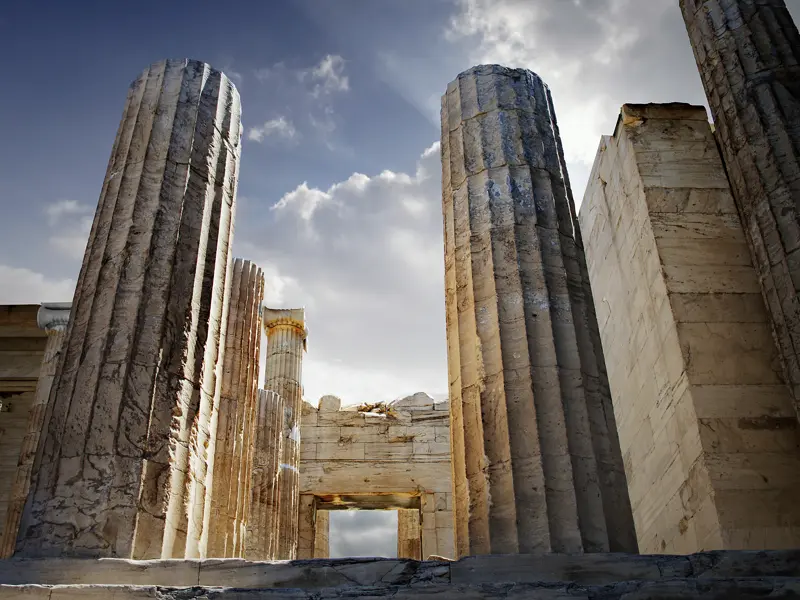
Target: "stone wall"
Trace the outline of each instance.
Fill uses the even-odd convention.
[[[447,403],[434,403],[426,394],[417,394],[408,398],[386,405],[340,408],[339,399],[324,396],[318,409],[304,402],[301,422],[300,477],[301,502],[299,558],[312,558],[316,509],[356,508],[417,509],[421,515],[422,556],[454,557],[450,450],[449,437],[449,412]]]
[[[47,333],[36,325],[39,305],[0,306],[0,401],[2,405],[0,412],[0,539],[3,535],[12,486],[16,475],[21,447],[26,434],[29,412],[35,397],[35,392],[47,341]]]
[[[704,108],[680,105],[625,105],[614,135],[602,139],[581,211],[581,223],[641,552],[687,553],[710,549],[795,548],[800,542],[800,459],[797,430],[790,392],[781,379],[780,365],[755,271],[714,138]]]

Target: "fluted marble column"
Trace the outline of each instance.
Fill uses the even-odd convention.
[[[225,348],[219,404],[214,421],[214,461],[209,513],[214,517],[208,528],[207,556],[215,558],[236,557],[241,556],[240,548],[242,535],[240,529],[243,496],[251,490],[248,482],[242,479],[246,468],[243,463],[247,457],[247,450],[250,444],[250,425],[253,421],[251,413],[256,403],[256,392],[259,367],[259,344],[261,329],[259,310],[263,297],[264,282],[262,270],[253,263],[238,258],[233,262],[229,309],[226,329]]]
[[[270,560],[274,558],[273,552],[277,539],[275,528],[278,507],[276,495],[278,487],[278,471],[281,457],[283,430],[283,400],[276,392],[259,389],[255,434],[249,510],[246,525],[245,548],[244,557],[250,560]]]
[[[584,254],[550,92],[537,74],[486,64],[466,71],[450,84],[442,101],[442,147],[447,327],[457,554],[636,551],[637,545]]]
[[[184,556],[187,532],[201,503],[193,502],[191,479],[193,445],[200,443],[208,428],[219,360],[219,328],[225,316],[225,291],[240,151],[240,105],[238,92],[225,75],[198,61],[171,60],[153,64],[132,84],[112,152],[74,296],[73,311],[53,385],[47,429],[37,457],[38,480],[25,511],[18,547],[20,555],[150,558]]]
[[[792,391],[796,411],[800,414],[800,218],[800,34],[783,0],[681,0],[680,5],[713,117],[717,138],[746,233],[754,263],[759,270],[761,285],[779,347],[786,379]]]
[[[70,312],[71,303],[42,303],[37,315],[37,321],[40,328],[44,329],[48,336],[34,398],[29,414],[26,433],[22,443],[17,468],[12,486],[3,537],[0,543],[0,558],[8,558],[14,553],[22,512],[35,474],[33,471],[34,459],[44,425],[45,417],[53,381],[64,340]]]
[[[301,380],[303,352],[306,348],[307,333],[303,309],[273,309],[265,308],[262,312],[263,321],[268,340],[265,370],[265,389],[275,391],[283,398],[285,411],[283,448],[278,483],[280,494],[279,506],[277,559],[292,559],[296,556],[298,540],[300,418],[302,406],[302,391]]]

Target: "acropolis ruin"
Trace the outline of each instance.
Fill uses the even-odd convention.
[[[265,305],[265,266],[232,254],[242,136],[240,92],[226,74],[196,60],[167,60],[150,65],[129,86],[73,297],[0,308],[0,599],[430,598],[792,598],[800,595],[800,35],[782,0],[680,0],[679,4],[711,111],[683,102],[622,105],[614,130],[602,137],[579,212],[570,184],[554,98],[546,82],[533,71],[497,65],[477,65],[441,86],[442,225],[449,398],[438,401],[422,392],[389,402],[354,404],[333,395],[304,397],[303,360],[313,349],[315,315],[304,307]],[[397,511],[397,558],[331,558],[332,514],[345,510]]]

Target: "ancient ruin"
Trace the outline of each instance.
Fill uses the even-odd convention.
[[[496,65],[479,65],[459,75],[442,96],[442,193],[449,400],[437,403],[423,392],[392,402],[344,406],[336,396],[323,396],[316,407],[303,398],[302,371],[308,336],[305,309],[264,307],[265,280],[260,266],[231,254],[241,135],[239,94],[225,75],[196,60],[168,60],[150,67],[132,84],[105,178],[73,303],[0,307],[0,566],[0,598],[188,599],[422,597],[465,598],[790,598],[800,595],[800,458],[797,270],[800,190],[799,34],[782,0],[679,0],[714,118],[713,128],[703,107],[680,104],[625,104],[613,134],[602,138],[578,219],[550,90],[535,72]],[[332,510],[397,510],[397,559],[330,559]]]
[[[790,548],[800,546],[800,507],[794,500],[800,492],[800,451],[791,393],[776,371],[778,355],[741,224],[704,108],[680,104],[623,106],[614,135],[603,138],[580,215],[604,348],[615,348],[606,361],[641,552],[693,553],[702,549]]]
[[[328,519],[326,513],[331,510],[358,509],[398,510],[398,557],[419,559],[434,556],[454,556],[449,419],[448,403],[435,403],[427,394],[418,394],[386,405],[341,408],[341,401],[332,395],[321,398],[318,409],[304,402],[301,421],[300,472],[300,528],[298,558],[327,558]]]
[[[442,154],[448,350],[453,437],[456,542],[459,555],[495,553],[638,551],[584,255],[550,91],[537,75],[529,71],[482,65],[461,74],[448,88],[442,103]]]
[[[800,90],[800,34],[783,0],[680,0],[680,5],[712,114],[730,185],[748,241],[780,352],[786,380],[792,391],[796,410],[800,413],[800,231],[800,114],[797,107]]]

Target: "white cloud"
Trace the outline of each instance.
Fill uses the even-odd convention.
[[[72,300],[76,281],[70,279],[50,279],[42,274],[26,268],[17,268],[4,265],[0,265],[0,304],[38,304],[44,302],[67,302]]]
[[[268,271],[267,296],[277,287],[281,306],[305,306],[310,334],[303,376],[305,399],[313,403],[325,393],[336,393],[347,403],[392,399],[419,391],[442,395],[447,390],[446,345],[444,326],[443,257],[439,152],[437,142],[421,154],[414,174],[386,170],[374,176],[357,173],[323,190],[303,183],[274,203],[258,230],[262,233],[251,239],[237,239],[237,254],[250,258]]]
[[[47,217],[49,225],[56,226],[62,218],[67,216],[82,215],[88,212],[91,208],[74,200],[65,199],[61,199],[45,207],[44,211]]]
[[[372,557],[378,556],[390,558],[396,557],[397,547],[397,531],[398,515],[397,511],[364,510],[348,511],[330,511],[330,558],[339,558],[365,556]]]
[[[283,115],[265,122],[262,125],[250,128],[247,135],[247,139],[253,141],[261,143],[266,138],[272,137],[287,140],[292,140],[296,138],[298,134],[296,129],[291,120],[287,120]]]
[[[311,94],[316,97],[325,94],[330,94],[338,92],[344,92],[349,90],[349,79],[345,72],[345,61],[341,56],[328,54],[317,65],[310,70],[303,72],[301,78],[308,76],[315,83]]]
[[[333,140],[339,120],[334,108],[335,98],[350,89],[349,77],[346,73],[346,60],[340,55],[327,54],[316,64],[310,67],[292,68],[281,62],[255,71],[255,76],[258,81],[269,85],[271,90],[279,90],[280,94],[288,100],[287,110],[298,115],[302,112],[302,119],[298,116],[296,120],[303,133],[310,133],[324,144],[332,151],[349,151]],[[299,132],[292,122],[286,119],[291,129],[275,130],[284,133],[283,137],[289,139],[299,136]],[[257,141],[263,140],[266,135],[262,128],[252,128],[247,138]],[[274,123],[272,127],[277,127],[278,123]]]
[[[50,231],[49,244],[54,248],[70,258],[81,259],[84,253],[92,222],[93,207],[87,204],[80,203],[74,200],[62,199],[46,206],[44,210]]]
[[[465,43],[472,49],[469,56],[473,63],[495,63],[531,69],[541,76],[551,88],[577,203],[581,201],[584,188],[601,136],[612,132],[621,104],[628,102],[658,102],[679,101],[701,103],[705,101],[677,3],[671,0],[573,0],[568,2],[564,0],[458,0],[458,8],[445,35],[454,43]]]

